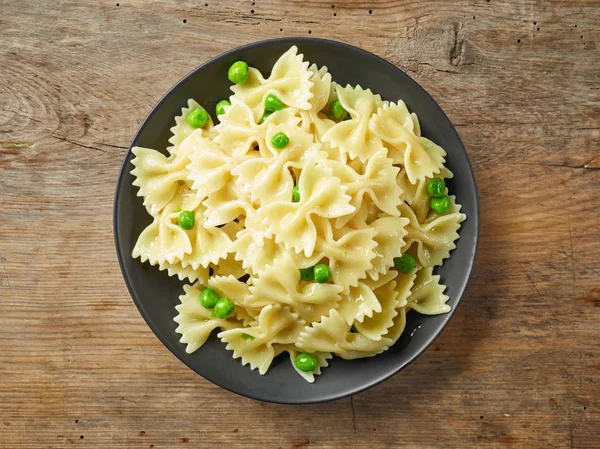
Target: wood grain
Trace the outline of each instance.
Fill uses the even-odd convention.
[[[600,220],[598,188],[600,181],[600,6],[596,0],[468,0],[377,1],[255,0],[186,0],[97,2],[4,0],[0,9],[0,448],[87,448],[292,448],[296,447],[449,448],[599,448],[600,442]],[[369,391],[344,400],[314,406],[284,406],[260,403],[233,395],[203,380],[177,361],[153,335],[133,305],[120,274],[112,242],[112,205],[115,182],[130,139],[152,105],[172,84],[203,61],[233,47],[265,38],[308,35],[342,40],[383,56],[410,74],[434,96],[458,128],[473,163],[481,198],[481,243],[475,275],[460,310],[436,343],[406,371]]]

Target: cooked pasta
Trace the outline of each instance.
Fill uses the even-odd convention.
[[[419,120],[401,100],[392,104],[362,86],[337,85],[325,67],[310,66],[294,46],[279,58],[267,79],[256,69],[238,61],[229,73],[233,94],[219,106],[218,125],[205,118],[203,106],[190,99],[175,121],[166,154],[142,147],[133,147],[134,183],[153,222],[140,235],[131,255],[187,282],[176,312],[177,331],[190,354],[200,348],[214,330],[236,359],[265,375],[276,356],[287,351],[294,369],[309,383],[326,367],[333,354],[346,359],[370,357],[388,350],[401,336],[409,309],[430,315],[449,312],[444,286],[432,270],[450,256],[465,216],[443,183],[453,175],[445,166],[446,151],[422,135]]]

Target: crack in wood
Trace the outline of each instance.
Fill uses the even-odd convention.
[[[451,48],[449,56],[451,65],[457,67],[461,64],[463,56],[464,50],[464,39],[461,32],[462,28],[462,22],[453,24],[453,44]]]
[[[573,449],[574,447],[574,441],[573,428],[573,424],[571,408],[569,405],[568,410],[569,432],[570,438],[570,449]]]
[[[504,126],[511,126],[534,125],[546,126],[567,127],[571,130],[596,130],[600,128],[581,127],[573,128],[572,123],[562,122],[549,122],[539,121],[519,122],[495,120],[491,120],[489,121],[484,121],[476,122],[476,121],[465,123],[453,123],[455,127],[458,126],[462,126],[479,125],[483,126],[487,125]],[[595,163],[600,164],[600,157],[598,157],[588,164]]]
[[[78,146],[82,148],[90,149],[101,152],[105,154],[111,154],[111,152],[105,150],[93,145],[99,145],[103,145],[115,148],[124,149],[128,150],[128,147],[114,145],[101,143],[102,144],[96,144],[92,145],[83,143],[81,142],[52,134],[51,136],[56,139],[65,142]]]
[[[600,156],[596,157],[589,162],[584,165],[583,167],[587,169],[600,169]]]
[[[574,253],[574,248],[573,241],[571,223],[571,219],[569,215],[568,218],[569,236],[571,251],[571,259],[572,271],[573,281],[575,284],[576,278],[575,274]]]
[[[554,312],[550,306],[547,302],[545,298],[541,293],[534,282],[532,278],[529,274],[524,268],[520,261],[517,261],[517,262],[529,281],[535,290],[538,296],[546,306],[554,318],[556,318],[556,316]]]
[[[581,170],[586,169],[594,169],[592,168],[587,167],[584,165],[571,165],[564,163],[522,163],[518,165],[527,166],[552,167],[559,168],[564,168]]]
[[[119,149],[123,149],[127,150],[130,148],[127,146],[110,144],[106,143],[94,143],[97,145],[101,145],[105,146]]]

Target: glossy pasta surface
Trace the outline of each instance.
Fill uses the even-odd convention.
[[[452,195],[450,210],[440,215],[431,210],[427,184],[434,177],[449,179],[453,174],[444,166],[446,153],[442,147],[422,136],[417,115],[410,113],[403,101],[387,102],[366,87],[337,85],[325,67],[310,66],[294,46],[279,58],[268,77],[251,67],[246,82],[232,86],[233,94],[218,121],[196,129],[189,125],[186,117],[200,105],[191,99],[175,121],[166,155],[153,149],[133,147],[134,183],[153,221],[140,235],[131,256],[154,265],[185,282],[175,318],[178,332],[189,353],[199,349],[214,330],[236,359],[265,375],[275,357],[286,351],[297,373],[312,383],[334,354],[347,360],[374,356],[390,348],[401,336],[409,309],[424,314],[440,314],[450,311],[439,276],[432,273],[454,250],[461,222],[466,218]],[[235,303],[233,313],[222,319],[200,304],[199,295],[207,287]],[[328,283],[301,279],[301,270],[325,263],[331,272]],[[394,269],[394,260],[407,252],[417,260],[414,271],[405,275]],[[309,373],[297,369],[293,360],[302,352],[316,356],[317,369]],[[275,94],[286,106],[281,110],[265,115],[265,98]],[[334,120],[329,105],[337,100],[348,113],[347,119]],[[193,228],[184,230],[177,222],[181,211],[193,212]],[[290,141],[282,148],[273,147],[273,135],[284,133]],[[293,201],[294,188],[299,194],[299,201]]]

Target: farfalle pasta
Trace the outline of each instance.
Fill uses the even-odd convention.
[[[279,58],[268,77],[240,60],[229,69],[233,95],[217,104],[216,126],[204,107],[191,98],[176,119],[166,153],[139,147],[133,148],[134,183],[152,221],[139,236],[131,255],[185,281],[177,310],[177,330],[188,353],[196,352],[214,332],[243,364],[265,375],[277,356],[285,352],[297,373],[312,383],[335,355],[348,360],[378,355],[389,348],[402,336],[408,310],[431,315],[450,311],[441,277],[433,272],[453,250],[464,215],[444,183],[453,176],[445,166],[446,151],[422,135],[419,120],[401,100],[389,103],[366,87],[335,84],[327,68],[309,64],[294,46]]]

